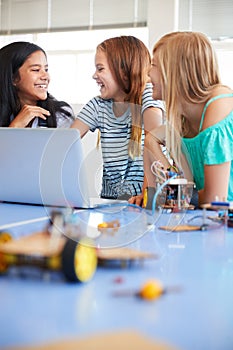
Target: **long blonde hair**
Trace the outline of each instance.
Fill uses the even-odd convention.
[[[166,105],[167,126],[166,129],[166,142],[168,150],[177,163],[180,164],[181,154],[182,119],[182,102],[191,103],[202,103],[208,100],[213,89],[220,81],[218,66],[216,55],[210,42],[206,36],[202,33],[196,32],[185,32],[174,32],[164,35],[154,46],[153,51],[157,56],[157,64],[161,77],[163,99]]]
[[[132,116],[132,124],[131,139],[128,148],[129,155],[133,158],[141,154],[142,117],[141,112],[142,96],[148,77],[148,73],[151,61],[151,59],[149,51],[143,42],[134,36],[121,36],[115,37],[106,40],[97,46],[97,50],[101,50],[105,53],[110,69],[115,80],[119,86],[126,95],[125,102],[129,102]]]

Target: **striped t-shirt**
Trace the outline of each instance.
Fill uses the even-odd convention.
[[[100,97],[95,97],[86,104],[79,113],[77,117],[90,127],[91,132],[100,129],[101,137],[101,144],[103,159],[103,172],[101,197],[114,198],[119,198],[123,196],[129,197],[137,195],[142,192],[142,188],[144,175],[143,168],[143,156],[132,159],[128,154],[128,145],[131,134],[131,115],[130,108],[120,117],[115,117],[113,110],[113,101],[103,99]],[[142,103],[142,114],[148,107],[157,107],[163,109],[163,102],[153,100],[152,95],[152,88],[151,84],[147,84],[146,88],[143,94]],[[144,136],[144,130],[142,133],[142,150],[141,154],[143,154]]]

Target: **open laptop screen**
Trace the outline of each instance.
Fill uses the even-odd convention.
[[[89,197],[85,165],[83,154],[82,143],[80,136],[79,131],[75,129],[49,128],[0,128],[0,201],[57,206],[69,206],[77,208],[89,207]]]

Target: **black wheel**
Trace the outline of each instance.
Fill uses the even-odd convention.
[[[85,282],[91,279],[95,272],[97,264],[97,256],[95,248],[76,242],[70,239],[68,239],[64,247],[62,254],[62,270],[67,280],[73,282]]]

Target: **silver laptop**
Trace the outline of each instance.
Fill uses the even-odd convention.
[[[90,207],[90,200],[86,175],[87,174],[83,155],[82,143],[78,129],[44,128],[0,128],[0,201],[9,202],[35,204],[53,206],[68,206],[76,208],[85,208]]]

